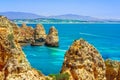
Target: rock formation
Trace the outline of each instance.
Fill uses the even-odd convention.
[[[19,44],[18,42],[17,44],[17,41],[14,35],[13,29],[13,25],[12,25],[13,23],[9,21],[6,17],[2,16],[0,16],[0,80],[45,80],[45,79],[44,75],[39,72],[31,67],[29,63],[26,58],[25,54],[23,53],[21,48]]]
[[[28,27],[25,23],[23,23],[19,30],[20,35],[19,33],[19,40],[18,38],[19,43],[31,43],[29,42],[33,39],[34,29],[32,27]]]
[[[66,53],[64,61],[62,68],[61,73],[68,73],[70,76],[70,80],[106,80],[105,70],[106,70],[105,64],[101,56],[100,55],[100,54],[94,47],[84,40],[82,39],[78,40],[76,40],[72,45],[68,51]]]
[[[34,31],[34,39],[32,41],[31,45],[43,45],[45,41],[46,37],[46,32],[43,26],[39,24],[38,23]]]
[[[47,36],[46,39],[45,45],[48,46],[54,47],[58,47],[59,45],[59,43],[58,32],[55,27],[51,27]]]
[[[34,31],[34,38],[35,40],[43,38],[44,39],[46,39],[46,32],[43,26],[44,25],[38,24],[37,25]]]
[[[107,80],[120,80],[120,62],[110,60],[106,60],[105,62],[106,66],[106,76]]]
[[[40,72],[30,66],[29,62],[27,61],[26,57],[21,48],[21,47],[18,42],[20,40],[24,42],[26,39],[26,41],[31,39],[32,38],[33,40],[33,34],[34,36],[34,40],[38,40],[45,39],[45,43],[47,46],[51,46],[55,47],[58,46],[58,41],[59,41],[58,37],[58,33],[56,29],[53,27],[51,27],[49,33],[46,38],[46,34],[44,29],[43,26],[39,25],[38,24],[36,28],[34,33],[33,28],[25,26],[27,25],[25,24],[23,24],[20,29],[16,24],[15,24],[7,19],[6,17],[2,16],[0,16],[0,80],[51,80],[55,79],[53,77],[45,76]],[[82,39],[75,41],[65,55],[65,59],[62,68],[61,73],[66,73],[70,75],[70,80],[120,80],[120,62],[118,62],[110,60],[106,60],[105,63],[100,55],[100,54],[94,47],[84,40]],[[62,75],[62,79],[66,77],[63,74],[59,76],[60,80]],[[20,39],[19,37],[20,35]]]

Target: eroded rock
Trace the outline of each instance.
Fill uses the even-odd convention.
[[[34,31],[34,39],[37,40],[41,38],[46,39],[46,32],[43,26],[44,25],[38,24],[37,25]]]
[[[52,26],[49,31],[48,35],[47,35],[45,44],[46,46],[57,47],[59,46],[59,40],[58,33],[57,29],[53,26]]]
[[[100,54],[94,47],[84,40],[82,39],[78,40],[76,40],[69,49],[66,53],[64,61],[62,68],[61,73],[68,73],[70,76],[70,80],[106,80],[106,76],[105,73],[106,69],[105,64]]]
[[[34,39],[32,41],[31,45],[35,45],[33,46],[39,45],[37,46],[41,45],[44,45],[46,37],[46,32],[43,26],[44,25],[38,24],[37,25],[34,31]]]
[[[18,42],[21,43],[30,43],[33,38],[34,33],[34,29],[32,27],[28,26],[24,23],[23,23],[21,27],[19,29],[19,35]]]

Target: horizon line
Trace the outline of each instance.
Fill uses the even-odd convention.
[[[74,15],[81,16],[90,17],[98,19],[107,19],[120,20],[120,18],[103,18],[91,16],[87,15],[83,15],[74,13],[70,13],[60,14],[49,15],[45,15],[41,14],[43,15],[36,13],[29,12],[17,11],[4,11],[0,12],[1,13],[11,12],[16,13],[27,13],[36,15],[40,16],[49,17],[56,16],[69,15]]]

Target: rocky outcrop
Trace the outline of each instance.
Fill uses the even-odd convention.
[[[106,60],[105,62],[106,66],[106,76],[107,80],[120,80],[120,62],[110,60]]]
[[[48,35],[47,35],[45,44],[46,46],[57,47],[59,46],[59,43],[58,32],[54,26],[50,28]]]
[[[19,27],[14,23],[10,21],[4,16],[0,16],[0,28],[8,28],[6,26],[8,26],[9,24],[10,28],[9,28],[12,32],[13,31],[15,37],[13,38],[18,39],[19,33]]]
[[[43,38],[41,39],[46,39],[46,32],[43,26],[44,25],[38,24],[37,25],[34,31],[34,39],[37,40]]]
[[[18,42],[21,43],[30,43],[33,38],[34,30],[33,28],[28,26],[24,23],[23,23],[21,27],[19,29],[19,35]]]
[[[21,48],[15,37],[13,30],[13,25],[10,24],[14,24],[13,23],[9,21],[6,17],[2,16],[0,16],[0,80],[45,80],[45,79],[44,75],[39,72],[31,67],[29,63],[26,58],[25,54],[23,53]]]
[[[43,26],[44,25],[38,24],[37,24],[36,28],[34,30],[34,39],[32,41],[31,45],[44,45],[46,37],[46,32]]]
[[[54,47],[58,47],[59,46],[58,43],[59,43],[58,32],[55,28],[56,27],[51,27],[48,35],[46,35],[46,32],[43,26],[44,25],[38,24],[37,25],[35,29],[31,28],[33,27],[27,26],[24,22],[21,27],[19,27],[15,24],[14,23],[10,25],[14,26],[13,27],[13,30],[16,37],[14,38],[17,38],[18,41],[21,45],[30,44],[33,46],[41,46],[45,44],[47,46]]]
[[[78,40],[76,40],[72,45],[68,51],[66,53],[64,61],[62,68],[61,73],[68,73],[70,76],[70,80],[106,80],[105,70],[106,70],[105,64],[101,56],[100,55],[100,54],[94,47],[84,40],[82,39]]]

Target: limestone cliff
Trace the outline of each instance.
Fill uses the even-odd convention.
[[[17,42],[16,38],[14,38],[15,36],[14,37],[13,27],[13,23],[9,21],[6,17],[2,16],[0,16],[0,80],[45,80],[45,79],[44,75],[39,72],[31,67],[29,63],[26,58],[25,54],[23,53],[21,48],[19,44]]]
[[[44,25],[38,24],[37,24],[36,28],[34,30],[34,39],[32,41],[31,45],[43,45],[45,41],[46,37],[46,32],[43,26]]]
[[[59,45],[59,41],[58,32],[55,27],[51,27],[47,36],[46,39],[45,45],[47,46],[58,47]]]
[[[21,27],[19,29],[19,35],[18,39],[19,43],[31,43],[29,42],[33,39],[34,29],[33,28],[28,26],[24,23],[23,23]]]
[[[106,60],[105,62],[106,66],[106,76],[107,80],[120,80],[120,62],[110,60]]]
[[[101,56],[100,55],[100,54],[94,47],[84,40],[82,39],[78,40],[76,40],[72,45],[68,51],[66,53],[64,61],[62,68],[61,73],[68,73],[70,76],[70,80],[106,80],[105,70],[106,70],[105,64]]]

